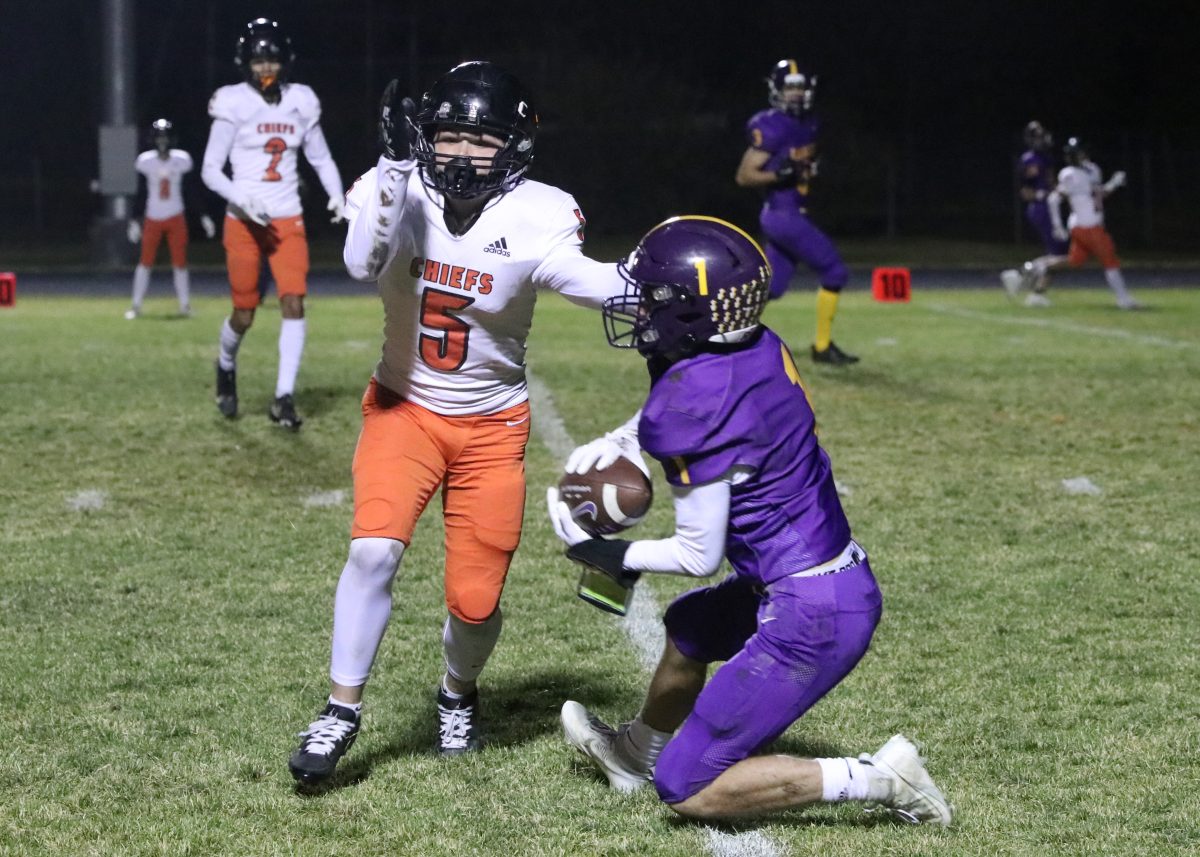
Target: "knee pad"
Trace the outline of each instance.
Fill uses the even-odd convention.
[[[849,280],[849,272],[843,261],[838,259],[821,272],[821,284],[822,288],[834,292],[840,292]]]
[[[360,589],[383,588],[389,591],[405,548],[404,543],[395,539],[381,538],[358,538],[351,541],[348,559],[343,574],[347,581]]]
[[[488,620],[497,609],[515,545],[511,540],[502,540],[482,531],[469,534],[459,532],[448,546],[445,579],[445,598],[450,613],[466,623],[479,624]]]

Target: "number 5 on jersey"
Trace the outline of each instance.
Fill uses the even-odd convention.
[[[421,323],[424,327],[440,331],[439,336],[421,332],[419,349],[422,360],[433,369],[449,372],[458,370],[466,362],[470,325],[453,314],[469,307],[475,299],[451,294],[428,288],[422,292]]]

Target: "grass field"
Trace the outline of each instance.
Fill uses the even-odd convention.
[[[898,826],[851,806],[825,807],[716,830],[678,821],[649,794],[610,794],[561,742],[556,713],[565,698],[577,698],[613,721],[636,711],[647,674],[620,623],[574,598],[574,577],[544,516],[542,496],[561,463],[545,444],[531,442],[526,529],[505,596],[506,630],[481,684],[491,746],[476,756],[444,761],[432,756],[433,688],[440,671],[441,543],[437,514],[424,519],[395,586],[396,609],[369,688],[365,730],[328,793],[308,797],[294,791],[285,758],[325,695],[332,592],[345,555],[349,518],[349,465],[358,427],[358,399],[378,352],[381,310],[372,297],[314,300],[297,404],[308,421],[297,436],[278,431],[264,417],[274,383],[277,313],[268,305],[241,350],[242,419],[227,423],[212,406],[212,361],[225,299],[201,298],[192,321],[169,318],[170,299],[156,290],[141,321],[122,321],[125,300],[26,298],[0,314],[0,683],[0,855],[684,855],[717,853],[855,855],[1185,855],[1200,851],[1197,709],[1200,677],[1200,289],[1138,292],[1150,310],[1121,315],[1103,290],[1059,292],[1054,308],[1034,314],[989,291],[917,291],[911,305],[877,305],[859,291],[843,299],[836,339],[864,361],[847,371],[813,367],[805,355],[812,325],[812,295],[796,294],[769,308],[768,320],[795,347],[857,538],[868,549],[885,595],[885,617],[860,668],[779,741],[780,752],[823,755],[872,751],[897,730],[919,739],[959,814],[948,831]],[[605,347],[598,317],[550,296],[540,302],[529,359],[572,437],[580,443],[625,420],[646,389],[640,359]],[[665,536],[672,520],[662,480],[659,500],[640,533]],[[661,577],[646,583],[660,606],[686,584]],[[1062,481],[1082,478],[1095,493],[1071,493]]]

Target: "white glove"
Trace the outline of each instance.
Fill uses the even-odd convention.
[[[1126,173],[1123,171],[1116,171],[1110,178],[1108,182],[1104,186],[1104,188],[1108,193],[1126,184]]]
[[[139,221],[130,219],[127,224],[126,236],[128,241],[133,244],[137,244],[141,240],[142,232],[142,228]]]
[[[1061,242],[1069,240],[1069,234],[1067,230],[1060,226],[1053,227],[1052,234],[1054,239]]]
[[[329,222],[336,224],[346,222],[344,197],[338,196],[336,197],[330,197],[327,206],[327,210],[333,214]]]
[[[640,409],[626,423],[598,438],[573,450],[568,458],[564,470],[569,473],[582,474],[593,468],[600,470],[607,468],[619,457],[624,456],[629,458],[649,477],[649,470],[642,458],[637,437],[637,427],[641,413]]]
[[[568,506],[565,502],[561,501],[557,487],[552,486],[547,489],[547,510],[556,535],[569,547],[592,538],[572,517]]]
[[[205,234],[206,238],[210,239],[214,237],[215,233],[215,224],[211,217],[206,214],[200,217],[200,224]]]
[[[264,202],[254,197],[246,197],[233,202],[232,204],[238,211],[242,219],[251,221],[262,226],[270,226],[271,218]]]

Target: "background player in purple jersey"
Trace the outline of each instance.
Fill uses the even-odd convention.
[[[1045,295],[1048,285],[1048,270],[1066,263],[1068,243],[1056,236],[1049,207],[1049,197],[1056,184],[1056,170],[1051,154],[1053,143],[1052,135],[1037,121],[1033,120],[1026,125],[1024,132],[1025,149],[1018,162],[1019,195],[1024,205],[1025,218],[1038,237],[1044,250],[1043,254],[1025,263],[1021,270],[1009,269],[1001,273],[1002,284],[1009,296],[1016,299],[1023,290],[1027,290],[1026,303],[1031,306],[1048,306],[1049,302]]]
[[[795,60],[785,59],[776,64],[767,79],[770,108],[753,115],[746,125],[748,144],[734,178],[739,186],[764,190],[765,198],[759,221],[767,240],[766,251],[773,273],[770,284],[770,298],[777,298],[785,294],[798,262],[803,262],[817,274],[820,282],[816,308],[816,335],[810,352],[814,362],[841,365],[855,363],[860,358],[842,351],[832,341],[832,326],[842,288],[847,284],[850,275],[833,242],[809,220],[806,209],[810,180],[816,175],[818,120],[812,109],[817,83],[816,77],[800,69]]]
[[[828,456],[816,441],[813,412],[786,344],[758,321],[769,296],[770,266],[761,248],[743,230],[716,218],[691,216],[670,219],[648,232],[620,268],[628,284],[624,295],[607,299],[603,311],[610,345],[636,348],[648,361],[652,387],[639,415],[619,429],[574,451],[566,468],[579,472],[643,449],[662,464],[673,492],[676,531],[669,539],[631,541],[587,537],[552,487],[547,494],[550,517],[571,558],[631,588],[643,571],[710,577],[726,557],[734,573],[714,586],[695,589],[674,600],[664,617],[668,641],[636,720],[614,731],[575,701],[566,702],[561,715],[567,739],[604,773],[613,787],[628,792],[652,781],[663,801],[684,817],[727,818],[787,809],[821,801],[871,801],[888,807],[908,821],[949,824],[952,811],[909,739],[897,734],[872,756],[810,759],[757,755],[846,676],[865,653],[881,614],[881,596],[863,549],[853,540],[836,490]],[[726,661],[706,684],[707,666]]]

